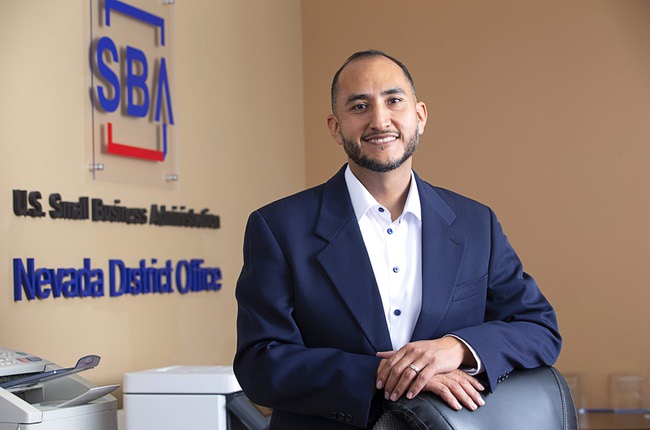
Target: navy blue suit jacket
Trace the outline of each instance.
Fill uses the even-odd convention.
[[[334,177],[324,184],[270,204],[251,214],[247,225],[244,243],[244,262],[236,291],[238,303],[238,341],[234,369],[241,386],[252,401],[275,409],[271,428],[286,429],[330,429],[372,426],[382,397],[374,388],[379,359],[375,352],[392,350],[379,292],[346,186],[343,167]],[[525,273],[494,214],[488,207],[449,191],[432,186],[416,177],[422,209],[422,308],[411,340],[435,339],[451,333],[459,336],[475,348],[485,367],[485,376],[491,390],[512,368],[528,368],[555,363],[561,346],[554,310],[539,290],[534,280]]]

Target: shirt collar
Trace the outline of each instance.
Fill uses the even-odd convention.
[[[357,221],[361,219],[370,208],[381,206],[351,171],[349,164],[345,171],[345,180]],[[412,213],[417,219],[421,221],[421,207],[418,189],[413,171],[411,171],[411,178],[409,191],[403,212],[400,216],[401,219],[407,213]]]

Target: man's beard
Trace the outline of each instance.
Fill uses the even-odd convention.
[[[369,157],[361,153],[361,145],[358,145],[356,142],[346,139],[340,131],[340,135],[343,143],[343,148],[348,156],[353,162],[361,167],[374,172],[384,173],[389,172],[398,168],[412,156],[416,149],[419,141],[419,126],[408,141],[403,153],[402,157],[384,162]]]

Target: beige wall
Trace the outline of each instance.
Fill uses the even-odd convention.
[[[240,266],[243,229],[247,214],[259,205],[305,187],[326,180],[345,159],[325,128],[331,75],[351,52],[373,46],[401,58],[413,72],[420,98],[428,103],[430,119],[416,157],[416,170],[430,182],[459,191],[494,207],[525,264],[557,308],[565,344],[558,366],[563,372],[583,372],[590,406],[606,406],[606,377],[613,372],[645,372],[650,361],[647,308],[649,297],[643,270],[648,253],[650,202],[648,195],[650,147],[650,4],[642,1],[437,2],[372,0],[286,1],[176,1],[175,112],[180,153],[180,187],[170,190],[90,180],[87,168],[88,138],[86,1],[65,2],[4,0],[0,4],[0,193],[4,202],[0,216],[0,345],[27,350],[67,365],[83,353],[98,353],[104,362],[87,376],[96,383],[120,383],[123,372],[174,364],[229,364],[234,350],[234,285]],[[223,269],[223,291],[188,295],[13,302],[12,258],[34,257],[44,267],[78,266],[87,255],[99,266],[114,257],[135,264],[142,257],[165,259],[201,258]],[[152,203],[209,208],[222,216],[222,229],[215,231],[16,218],[11,211],[11,190],[17,188],[61,193],[71,199],[84,195],[146,206]]]
[[[298,1],[176,1],[175,25],[176,83],[174,105],[180,156],[180,183],[176,190],[93,181],[87,169],[90,142],[87,138],[88,104],[88,21],[86,1],[3,0],[0,4],[0,192],[0,345],[28,351],[69,366],[82,354],[99,353],[103,362],[86,376],[96,383],[119,383],[126,372],[176,364],[231,364],[235,346],[235,315],[234,284],[240,270],[243,230],[248,214],[261,204],[304,188],[304,170],[300,6]],[[120,258],[134,267],[140,258],[179,259],[204,258],[207,265],[222,267],[223,291],[182,295],[57,299],[13,302],[12,259],[34,257],[40,267],[81,267],[83,257],[91,257],[94,265],[105,269],[109,258]],[[38,190],[46,195],[57,191],[70,200],[83,196],[122,200],[122,204],[146,208],[152,203],[210,209],[221,216],[222,228],[216,231],[168,227],[143,226],[15,217],[11,205],[12,189]]]
[[[414,163],[420,175],[431,182],[464,193],[493,207],[525,265],[557,309],[564,345],[558,366],[564,373],[582,372],[590,406],[607,406],[607,375],[614,372],[648,373],[650,354],[648,305],[650,297],[646,276],[650,230],[650,172],[650,3],[646,1],[431,1],[419,1],[333,0],[326,2],[303,2],[303,37],[305,85],[305,123],[308,185],[327,179],[344,160],[340,149],[331,139],[324,123],[329,107],[328,91],[333,73],[352,51],[371,48],[382,49],[404,61],[415,78],[419,98],[428,103],[429,121]]]

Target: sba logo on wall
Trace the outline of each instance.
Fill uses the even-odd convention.
[[[128,180],[152,176],[144,181],[163,181],[175,172],[175,162],[173,95],[171,32],[170,17],[173,6],[172,2],[150,1],[91,0],[91,37],[92,95],[93,161],[92,166],[96,167],[95,177],[117,177]]]

